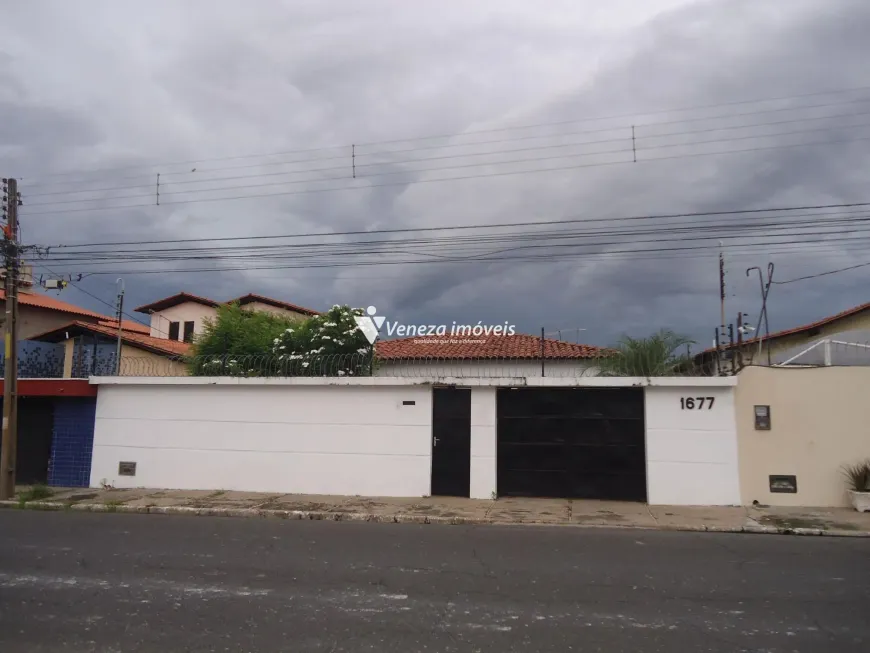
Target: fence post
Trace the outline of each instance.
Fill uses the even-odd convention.
[[[832,364],[831,339],[824,340],[824,366],[831,366]]]
[[[96,334],[93,337],[92,356],[91,365],[90,376],[94,376],[96,373],[96,368],[98,352],[98,338]]]
[[[75,363],[76,368],[74,374],[76,378],[82,378],[84,376],[84,368],[83,359],[85,343],[83,335],[76,339],[77,341],[77,359]]]
[[[737,370],[736,365],[737,363],[736,358],[734,333],[734,329],[733,324],[728,324],[729,339],[730,343],[729,345],[731,353],[731,374],[735,375]]]

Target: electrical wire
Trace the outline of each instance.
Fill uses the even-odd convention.
[[[615,254],[626,255],[619,258],[633,258],[638,254],[704,251],[719,252],[720,246],[713,244],[703,246],[675,247],[658,247],[653,250],[647,249],[609,250],[602,252],[549,253],[540,255],[504,256],[460,260],[452,259],[444,259],[424,261],[414,260],[385,260],[381,257],[368,261],[349,262],[344,260],[309,263],[258,266],[254,265],[199,268],[177,268],[149,270],[126,269],[107,271],[91,271],[88,275],[117,274],[157,274],[203,272],[253,271],[257,270],[362,267],[389,265],[425,265],[463,262],[486,263],[501,261],[554,261],[563,259],[588,258],[613,258]],[[803,241],[781,241],[774,243],[746,243],[733,246],[745,250],[751,249],[757,253],[766,253],[756,248],[772,248],[766,254],[776,251],[780,253],[801,252],[805,249],[817,246],[829,247],[833,243],[844,243],[836,249],[841,252],[849,243],[862,243],[862,248],[849,248],[850,252],[866,251],[870,244],[870,237],[862,238],[847,237],[830,239],[816,243],[807,243]],[[776,249],[778,245],[799,245],[799,248]]]
[[[117,310],[117,305],[112,304],[83,288],[72,281],[67,281],[68,285],[114,310]],[[36,263],[32,266],[43,269],[62,279],[64,275],[59,274],[42,263]],[[150,324],[146,324],[136,317],[122,310],[122,316],[126,316],[133,321],[147,327],[152,328]],[[106,316],[110,322],[115,320],[110,316]],[[169,335],[156,329],[160,333],[167,336]]]
[[[799,277],[784,281],[772,281],[773,284],[783,285],[793,283],[800,281],[818,278],[856,269],[870,266],[870,262],[860,264],[837,269],[815,274]]]
[[[723,107],[798,99],[828,95],[835,95],[870,90],[870,86],[863,86],[779,97],[737,101],[671,109],[664,109],[639,113],[629,113],[552,122],[478,130],[471,130],[460,133],[434,135],[357,143],[354,147],[365,147],[398,143],[413,142],[479,134],[500,132],[608,120],[694,111]],[[291,150],[275,153],[241,155],[203,159],[195,159],[159,164],[143,164],[118,168],[104,168],[85,171],[72,171],[42,174],[44,178],[146,168],[154,168],[159,166],[186,165],[218,161],[224,161],[258,157],[283,155],[332,150],[343,148],[351,148],[350,144]],[[793,109],[801,107],[789,107]]]
[[[344,248],[335,250],[316,245],[293,245],[261,246],[255,251],[239,251],[235,248],[215,249],[205,253],[197,249],[151,250],[123,250],[119,252],[78,252],[73,256],[50,258],[54,262],[72,262],[102,265],[119,262],[142,262],[180,260],[185,261],[217,259],[221,260],[244,259],[261,260],[321,258],[325,256],[339,256],[345,259],[358,256],[411,254],[445,257],[451,254],[495,254],[521,250],[549,248],[553,249],[622,244],[627,240],[575,242],[603,236],[639,236],[653,234],[664,234],[667,230],[642,232],[621,232],[586,234],[539,235],[533,234],[515,234],[507,238],[482,242],[475,239],[458,241],[443,239],[439,242],[380,241],[376,243],[332,244]],[[869,228],[870,217],[857,218],[821,225],[816,221],[808,221],[798,225],[792,224],[749,228],[755,230],[764,228],[764,238],[800,237],[866,233]],[[633,238],[627,242],[634,244],[711,241],[745,239],[756,234],[747,234],[745,226],[740,233],[714,233],[699,235],[686,234],[687,227],[663,237],[643,239]],[[523,243],[514,247],[480,252],[469,252],[468,247],[475,251],[485,244],[506,244]],[[267,248],[286,248],[305,247],[304,250],[289,251],[263,250]],[[415,248],[438,246],[440,254]],[[806,231],[821,226],[826,230]],[[557,241],[534,244],[538,240]],[[769,245],[777,244],[777,240],[770,240]],[[777,233],[780,229],[788,232],[784,234]],[[852,229],[840,229],[849,225]]]
[[[731,143],[737,141],[825,132],[847,128],[859,128],[870,127],[870,122],[862,124],[799,130],[771,135],[752,135],[721,139],[712,139],[683,143],[659,145],[636,150],[629,146],[597,152],[588,152],[573,154],[563,154],[489,162],[469,163],[419,169],[357,174],[352,177],[347,173],[340,176],[327,177],[319,179],[301,179],[253,184],[230,185],[217,188],[193,189],[178,191],[165,191],[160,194],[161,198],[169,196],[219,192],[331,181],[347,181],[418,173],[439,172],[472,168],[502,166],[562,159],[574,159],[594,156],[663,150],[681,147],[693,147],[699,145]],[[65,206],[79,203],[111,201],[121,199],[136,199],[154,196],[150,193],[112,198],[88,198],[42,202],[27,205],[31,207],[54,206]],[[297,174],[308,174],[334,169],[325,168],[286,173],[275,173],[280,175]],[[550,149],[576,146],[573,144],[559,144],[536,149]],[[848,140],[868,140],[870,136],[853,138]],[[410,180],[403,183],[418,183],[418,180]],[[166,204],[178,203],[170,200]],[[631,139],[621,139],[629,143]],[[525,172],[538,172],[537,169]],[[27,215],[36,215],[28,211]],[[635,162],[626,160],[622,163]],[[345,165],[341,169],[348,170]]]
[[[49,249],[114,246],[216,242],[293,238],[315,238],[391,234],[461,231],[479,229],[496,229],[520,227],[561,225],[570,224],[605,223],[703,217],[715,217],[739,215],[755,215],[765,213],[786,213],[796,211],[813,211],[829,209],[849,209],[863,207],[870,207],[870,201],[860,202],[785,206],[762,208],[709,211],[681,212],[595,218],[573,217],[566,219],[539,221],[531,221],[424,227],[410,227],[368,230],[355,230],[336,232],[311,232],[299,234],[290,234],[250,236],[235,236],[208,238],[168,239],[131,241],[112,241],[50,245]],[[804,214],[808,216],[826,214]]]
[[[430,179],[418,179],[367,185],[298,190],[225,197],[205,198],[161,202],[160,206],[167,205],[176,205],[207,202],[221,202],[339,191],[364,190],[383,187],[400,186],[471,179],[493,178],[513,175],[572,170],[593,167],[632,164],[631,160],[602,163],[554,167],[514,171],[506,171]],[[854,143],[858,141],[870,140],[869,136],[864,137],[762,147],[747,148],[736,150],[698,153],[639,159],[634,164],[648,163],[657,161],[706,156],[741,153],[844,143]],[[101,211],[155,206],[149,203],[145,204],[138,204],[102,207],[94,207],[34,212],[26,212],[27,217],[42,215],[59,215],[73,213]]]
[[[655,138],[675,137],[720,131],[730,131],[803,122],[865,116],[870,112],[851,112],[853,113],[799,118],[779,121],[656,134],[643,135],[632,138],[630,125],[596,130],[527,136],[470,143],[460,143],[369,154],[356,154],[355,158],[420,151],[428,149],[442,149],[506,143],[528,140],[562,138],[569,136],[616,131],[627,132],[624,136],[616,138],[506,150],[495,150],[484,152],[474,152],[404,160],[367,163],[354,162],[352,168],[356,170],[375,166],[402,165],[428,161],[478,156],[486,156],[574,146],[639,141]],[[167,186],[172,186],[264,177],[351,169],[351,157],[346,155],[335,157],[251,164],[221,168],[214,168],[193,172],[163,173],[161,177]],[[264,168],[330,160],[346,160],[348,164],[324,168],[243,175],[201,178],[201,173],[205,173],[244,168]],[[148,189],[156,187],[153,181],[146,184],[93,188],[36,193],[28,192],[28,198],[125,190]],[[195,175],[199,178],[183,181],[167,181],[166,176]],[[694,121],[690,119],[683,121],[670,121],[651,124],[644,127]],[[796,132],[758,134],[758,138],[778,136]],[[127,178],[139,178],[143,175],[115,178],[116,181]],[[793,107],[771,111],[796,111]],[[144,195],[131,195],[117,198],[136,198]],[[870,102],[870,98],[850,102]],[[700,118],[695,120],[709,120],[713,118]],[[30,185],[31,189],[42,185]],[[823,107],[832,105],[812,105]],[[735,114],[739,116],[751,114]],[[372,175],[356,175],[362,177]]]

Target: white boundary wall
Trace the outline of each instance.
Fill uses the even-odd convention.
[[[269,492],[377,496],[429,496],[431,485],[432,383],[471,387],[471,498],[488,499],[496,490],[497,450],[496,387],[606,387],[645,386],[648,503],[670,505],[739,505],[740,493],[734,401],[735,378],[460,378],[423,379],[375,377],[352,379],[327,378],[253,379],[191,377],[173,378],[104,377],[91,379],[99,385],[91,482],[95,487],[104,479],[118,487],[265,491]],[[681,398],[715,397],[713,408],[683,409]],[[119,461],[137,462],[136,477],[117,476]]]
[[[239,490],[284,493],[385,496],[424,496],[430,493],[432,392],[430,386],[380,387],[270,387],[161,384],[157,385],[103,385],[98,392],[91,484],[96,487],[104,478],[118,487],[142,487],[211,490]],[[137,462],[136,476],[118,476],[119,461]],[[403,401],[414,401],[415,405],[403,405]]]

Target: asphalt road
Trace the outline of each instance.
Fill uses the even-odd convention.
[[[82,652],[263,651],[378,651],[561,651],[652,652],[821,651],[870,651],[870,540],[805,537],[604,530],[550,527],[440,526],[39,512],[0,510],[0,649],[3,653]]]

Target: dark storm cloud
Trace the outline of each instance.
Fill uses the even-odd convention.
[[[658,2],[560,2],[537,8],[528,3],[260,2],[254,8],[221,2],[200,5],[160,2],[145,5],[93,3],[85,12],[62,3],[17,4],[9,17],[18,27],[0,26],[6,56],[0,57],[0,152],[6,174],[70,171],[313,148],[631,113],[639,115],[575,127],[638,125],[640,163],[447,182],[413,184],[460,172],[407,173],[372,178],[383,187],[220,202],[170,204],[210,195],[178,192],[221,185],[172,185],[192,178],[186,166],[155,166],[131,181],[114,181],[128,172],[86,176],[115,185],[143,184],[135,203],[149,204],[157,172],[164,173],[163,205],[38,215],[47,197],[28,197],[22,216],[27,241],[45,243],[208,237],[507,222],[858,201],[865,199],[868,142],[656,161],[644,159],[697,152],[700,148],[653,151],[660,128],[643,128],[644,123],[700,115],[677,112],[640,115],[646,112],[870,85],[866,70],[870,6],[859,0],[662,0]],[[583,338],[601,345],[624,331],[638,335],[662,326],[684,330],[706,343],[718,318],[717,262],[715,251],[704,258],[657,259],[623,256],[530,263],[446,264],[125,277],[132,306],[182,289],[220,299],[254,291],[322,309],[336,302],[374,304],[394,318],[414,322],[513,321],[526,331],[584,328]],[[857,272],[774,290],[773,324],[784,327],[865,301]],[[757,278],[746,279],[745,268],[769,257],[732,248],[728,251],[728,312],[757,312]],[[839,249],[799,258],[774,256],[781,279],[859,262],[862,255]],[[86,278],[84,287],[111,301],[116,274]],[[329,187],[325,182],[222,193],[229,196]],[[706,151],[799,142],[784,139],[708,146]],[[818,140],[858,137],[867,128],[817,133]],[[314,152],[293,171],[349,149]],[[70,294],[67,299],[103,311],[93,299]],[[62,204],[57,210],[127,204]],[[364,154],[399,146],[360,146]],[[580,164],[617,160],[601,156],[580,160]],[[196,164],[201,175],[222,163]],[[811,127],[834,127],[847,121],[835,119]],[[275,172],[266,167],[243,170],[239,174]],[[450,145],[455,139],[425,141],[425,145]]]

